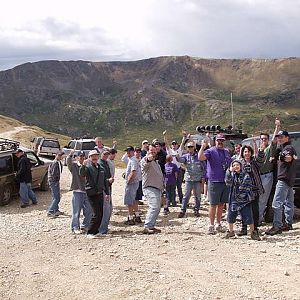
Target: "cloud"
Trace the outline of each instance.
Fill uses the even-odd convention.
[[[167,0],[121,1],[115,0],[107,1],[89,1],[89,5],[83,5],[81,1],[73,0],[74,5],[70,6],[65,2],[55,0],[45,3],[46,7],[34,0],[27,0],[17,16],[13,5],[16,0],[11,0],[0,14],[0,69],[8,68],[20,63],[48,59],[71,60],[79,59],[100,61],[117,60],[131,60],[164,55],[189,55],[199,57],[230,58],[242,58],[246,57],[267,58],[295,56],[300,56],[300,37],[299,33],[300,23],[300,1],[294,0],[197,0]],[[60,5],[60,9],[56,9],[56,5]]]

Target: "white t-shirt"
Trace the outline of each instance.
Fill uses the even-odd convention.
[[[181,164],[176,160],[176,156],[178,153],[181,158],[182,154],[182,150],[180,148],[176,150],[174,150],[171,148],[167,148],[167,155],[171,155],[173,158],[173,159],[172,163],[176,164],[176,165],[179,169]]]

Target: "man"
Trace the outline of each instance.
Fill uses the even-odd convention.
[[[85,187],[86,182],[85,177],[79,176],[79,168],[83,165],[85,158],[85,151],[80,151],[75,161],[73,161],[73,158],[75,150],[71,150],[67,158],[67,164],[68,168],[72,175],[71,190],[73,191],[72,204],[72,214],[71,229],[74,234],[79,234],[86,233],[89,227],[91,216],[91,208],[86,194]],[[81,225],[79,220],[80,218],[81,209],[83,212],[83,221]]]
[[[207,160],[208,193],[208,199],[210,203],[209,215],[210,221],[210,225],[208,230],[208,234],[215,234],[215,230],[218,231],[222,231],[221,223],[223,208],[224,210],[224,204],[228,202],[228,189],[225,183],[225,176],[226,170],[230,165],[231,161],[231,157],[229,151],[224,148],[224,144],[225,138],[223,134],[216,134],[216,145],[206,150],[205,150],[208,145],[208,143],[206,139],[203,140],[199,153],[199,160]],[[215,218],[217,219],[216,228],[215,227]]]
[[[32,180],[31,165],[30,161],[25,154],[22,149],[17,149],[16,153],[16,157],[19,159],[17,168],[18,170],[16,174],[16,179],[19,183],[20,185],[19,189],[19,193],[21,201],[21,208],[25,208],[29,206],[29,199],[31,200],[33,205],[37,205],[37,200],[36,196],[31,187]]]
[[[124,223],[127,225],[135,225],[135,217],[139,217],[138,206],[138,201],[136,201],[136,196],[139,185],[139,178],[138,174],[140,169],[138,160],[135,158],[134,153],[134,149],[132,146],[128,146],[125,150],[127,154],[128,160],[128,162],[125,175],[125,181],[126,181],[125,185],[124,204],[127,205],[128,209],[128,217],[126,222]]]
[[[163,175],[165,175],[165,169],[166,159],[167,153],[163,150],[162,145],[159,141],[156,141],[155,144],[156,150],[157,148],[156,158],[161,168]]]
[[[171,155],[173,158],[172,163],[174,163],[178,168],[178,175],[176,180],[176,184],[179,201],[181,204],[183,198],[182,185],[185,171],[181,166],[180,162],[177,161],[176,157],[178,154],[181,158],[183,152],[184,142],[187,139],[184,135],[180,147],[177,142],[178,141],[173,140],[170,147],[167,136],[167,132],[166,129],[163,133],[165,145],[166,145],[166,149],[167,155]]]
[[[240,158],[240,153],[242,146],[242,144],[238,143],[234,145],[234,155],[232,157],[232,161],[237,160],[241,159]]]
[[[103,203],[103,215],[99,231],[102,234],[107,234],[108,232],[108,226],[112,211],[112,203],[111,199],[112,191],[112,185],[114,181],[114,178],[111,173],[111,169],[110,164],[108,161],[110,154],[110,149],[104,149],[101,155],[101,158],[99,163],[102,168],[104,169],[105,173],[105,177],[109,187],[110,193],[105,199]]]
[[[146,156],[147,153],[149,148],[149,144],[148,140],[143,140],[142,143],[141,154],[142,158]]]
[[[261,224],[263,220],[265,211],[267,206],[269,197],[272,189],[273,183],[273,175],[275,166],[273,158],[275,154],[277,141],[276,136],[279,131],[280,127],[280,121],[276,119],[275,124],[275,129],[271,143],[269,145],[269,134],[265,133],[260,133],[260,149],[264,150],[265,156],[264,162],[260,169],[260,175],[263,187],[264,187],[264,193],[259,196],[259,224]]]
[[[108,183],[105,176],[105,172],[103,168],[98,164],[99,154],[96,150],[89,151],[88,160],[84,161],[83,165],[79,169],[79,175],[86,177],[86,185],[85,189],[87,193],[88,199],[92,209],[92,216],[89,227],[87,237],[92,239],[96,238],[100,238],[102,236],[99,232],[99,227],[100,227],[103,215],[103,201],[106,201],[110,194]]]
[[[108,147],[104,146],[103,142],[102,137],[96,137],[95,140],[96,145],[94,149],[98,152],[100,156],[98,157],[101,158],[101,155],[104,150],[105,149],[109,149]],[[117,148],[117,142],[114,138],[112,148],[115,149]]]
[[[196,217],[200,217],[199,209],[200,211],[201,191],[201,181],[203,177],[204,169],[203,163],[199,160],[197,152],[195,151],[195,147],[194,142],[187,142],[187,149],[188,153],[184,154],[181,158],[177,153],[177,161],[184,164],[186,168],[185,175],[185,180],[186,184],[184,198],[183,196],[181,211],[178,216],[179,218],[183,218],[186,212],[192,190],[194,192],[195,200],[194,214]]]
[[[272,206],[274,210],[273,226],[265,233],[268,235],[274,235],[282,233],[282,231],[287,231],[293,229],[292,225],[293,221],[294,209],[294,196],[293,187],[295,182],[296,172],[296,164],[297,154],[294,148],[289,141],[289,133],[284,130],[280,130],[276,136],[278,141],[279,147],[276,152],[275,158],[277,161],[277,182],[274,196]],[[284,207],[285,223],[283,226],[282,217],[282,209]]]
[[[51,190],[52,200],[52,202],[48,210],[47,216],[52,217],[57,217],[64,214],[63,212],[59,211],[59,205],[61,197],[60,190],[60,179],[63,168],[61,161],[64,154],[64,152],[60,151],[56,154],[55,158],[49,166],[48,169],[48,180],[49,186]]]
[[[156,159],[157,150],[156,145],[152,144],[149,146],[149,150],[147,154],[141,161],[141,162],[143,193],[147,200],[149,207],[146,217],[145,222],[143,234],[152,234],[161,232],[160,230],[155,228],[155,224],[160,211],[161,205],[161,196],[164,189],[164,179],[162,171],[160,166]]]

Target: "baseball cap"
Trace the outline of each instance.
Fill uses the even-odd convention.
[[[144,140],[143,139],[142,144],[149,143],[148,140]]]
[[[156,140],[154,144],[157,145],[158,145],[162,146],[161,141],[160,143],[157,139],[157,142]]]
[[[99,155],[98,151],[96,150],[93,150],[89,151],[88,157],[92,156],[93,155]]]
[[[139,147],[135,147],[135,151],[138,152],[136,151],[141,151],[141,148]]]
[[[275,135],[276,137],[281,136],[287,136],[288,137],[289,135],[288,131],[282,130],[281,130]]]
[[[194,145],[195,147],[194,142],[188,142],[187,145],[187,147],[194,147]]]
[[[221,133],[216,135],[216,140],[225,140],[225,138],[223,134]]]
[[[177,142],[178,141],[174,140],[170,143],[173,144],[177,144]]]
[[[85,157],[85,152],[81,150],[80,152],[79,150],[78,156],[82,156]]]
[[[134,147],[133,146],[129,146],[123,151],[129,152],[130,151],[134,151]]]
[[[23,150],[19,148],[16,150],[16,153],[20,153],[24,151]]]
[[[109,154],[110,152],[110,150],[106,148],[105,148],[102,153],[103,154]]]

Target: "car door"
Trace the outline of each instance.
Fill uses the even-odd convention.
[[[32,187],[35,188],[39,187],[47,171],[47,167],[41,163],[41,162],[35,154],[31,151],[26,151],[26,154],[31,163],[32,179]]]

